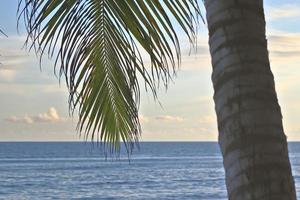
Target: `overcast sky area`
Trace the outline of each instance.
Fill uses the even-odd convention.
[[[81,140],[76,132],[76,118],[69,117],[68,106],[68,95],[63,80],[60,85],[54,74],[53,61],[44,59],[41,71],[36,56],[22,48],[26,37],[22,25],[17,33],[16,13],[18,0],[0,0],[0,27],[9,37],[0,36],[0,141],[64,141],[69,140],[76,141]],[[161,90],[159,94],[160,105],[153,101],[151,93],[142,92],[141,99],[140,118],[142,125],[142,141],[217,141],[217,127],[214,109],[212,84],[210,79],[212,71],[211,67],[206,26],[202,23],[199,28],[197,51],[190,51],[187,39],[180,33],[180,41],[182,45],[182,64],[173,83],[169,85],[168,91]],[[300,0],[265,0],[265,12],[267,23],[267,36],[272,70],[274,74],[279,101],[282,110],[284,127],[289,141],[300,141],[300,135],[300,17]]]

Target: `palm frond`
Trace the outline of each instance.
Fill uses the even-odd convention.
[[[146,88],[150,88],[154,97],[161,81],[166,87],[180,60],[180,44],[170,18],[174,18],[187,35],[192,43],[195,39],[197,19],[200,15],[197,0],[176,0],[172,1],[166,0],[75,0],[19,0],[19,7],[20,19],[24,19],[28,34],[27,43],[41,55],[47,54],[56,57],[56,68],[59,67],[59,77],[64,76],[70,93],[69,100],[70,109],[73,114],[74,108],[79,107],[79,114],[78,131],[84,134],[86,140],[90,136],[92,140],[100,141],[113,152],[119,150],[121,140],[125,143],[128,150],[132,149],[140,134],[141,130],[138,115],[138,109],[140,94],[140,87],[137,77],[139,73],[144,80]],[[146,69],[140,52],[140,48],[147,52],[151,61],[151,67]]]
[[[3,36],[9,37],[4,33],[6,32],[3,32],[0,28],[0,34],[5,35]]]

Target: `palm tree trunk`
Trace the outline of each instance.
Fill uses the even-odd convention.
[[[263,6],[263,0],[206,0],[205,4],[209,31],[209,42],[213,68],[212,79],[215,91],[214,98],[219,130],[219,142],[223,157],[226,176],[226,183],[229,200],[296,200],[295,188],[288,154],[287,141],[283,129],[281,112],[275,89],[274,78],[270,69],[265,31],[265,22]]]

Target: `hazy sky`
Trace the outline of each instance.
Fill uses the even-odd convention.
[[[68,116],[67,92],[64,84],[59,85],[58,80],[54,75],[51,61],[44,60],[41,71],[36,57],[22,48],[25,39],[24,32],[16,33],[16,9],[18,0],[0,0],[0,28],[4,30],[10,37],[0,36],[0,91],[0,141],[25,140],[78,140],[79,136],[75,132],[76,118],[72,119]],[[190,141],[217,140],[217,128],[214,110],[212,84],[210,79],[211,71],[210,59],[207,42],[207,33],[205,25],[201,25],[200,29],[197,52],[189,54],[187,39],[181,35],[180,39],[183,46],[183,61],[177,76],[167,92],[161,90],[159,97],[162,107],[153,101],[151,94],[142,92],[140,115],[143,129],[142,140],[147,141],[170,141],[181,140]],[[284,128],[289,140],[300,140],[300,31],[300,0],[265,0],[265,11],[267,22],[267,35],[269,46],[271,65],[275,78],[277,91],[284,118]]]

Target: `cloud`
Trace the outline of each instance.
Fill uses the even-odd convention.
[[[211,115],[209,115],[201,117],[198,121],[200,124],[215,124],[216,122],[216,117]]]
[[[283,58],[288,57],[297,57],[295,56],[299,57],[300,53],[300,51],[272,51],[272,54],[277,57]]]
[[[29,63],[33,58],[36,58],[33,52],[31,53],[26,52],[26,50],[21,46],[24,46],[24,42],[26,38],[27,37],[21,36],[11,36],[10,34],[9,38],[2,38],[1,41],[0,50],[2,67],[10,67],[8,68],[17,67],[23,67],[25,63]]]
[[[268,42],[270,53],[270,59],[273,61],[285,61],[291,62],[296,61],[300,61],[300,33],[294,33],[276,32],[272,34],[269,34],[267,38],[268,38],[269,42]]]
[[[12,116],[8,118],[4,119],[7,121],[13,123],[22,123],[29,124],[33,124],[33,122],[34,122],[32,118],[27,115],[23,116],[25,117],[20,117]]]
[[[300,11],[299,13],[300,7],[300,6],[296,5],[294,5],[288,4],[290,5],[286,5],[279,7],[271,7],[267,8],[267,10],[266,19],[270,21],[275,20],[277,20],[285,18],[300,17]]]
[[[139,119],[141,123],[145,124],[149,122],[151,120],[149,118],[143,115],[139,115]]]
[[[39,114],[38,116],[34,116],[33,118],[35,122],[56,122],[63,121],[63,120],[59,115],[57,111],[54,107],[50,107],[47,112]]]
[[[42,123],[53,123],[62,122],[66,121],[66,119],[61,117],[57,111],[54,107],[50,107],[47,112],[38,114],[39,115],[31,116],[26,115],[22,117],[12,116],[8,118],[4,119],[7,121],[13,123],[23,123],[27,124]]]
[[[216,132],[218,131],[212,128],[204,127],[190,127],[188,128],[184,128],[183,131],[184,133],[191,134],[205,134],[210,135],[218,133]]]
[[[163,115],[155,117],[156,120],[166,121],[173,122],[182,122],[185,120],[181,117],[168,115]]]
[[[14,81],[16,76],[16,72],[15,70],[5,69],[1,69],[1,65],[0,68],[0,81],[3,82],[12,82]]]

